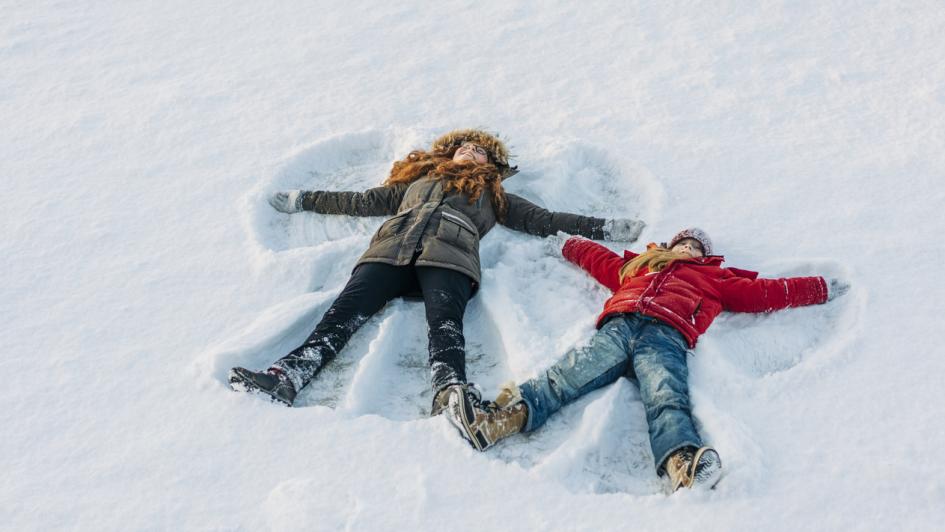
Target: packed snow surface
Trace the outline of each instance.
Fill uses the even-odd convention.
[[[3,384],[0,388],[0,528],[12,530],[940,530],[945,517],[943,298],[945,158],[945,8],[933,1],[599,2],[48,2],[11,0],[0,18],[0,173],[3,177],[0,306]],[[262,369],[302,341],[338,292],[382,219],[275,212],[265,198],[283,189],[360,190],[380,184],[393,162],[452,128],[485,127],[507,139],[521,171],[506,188],[550,209],[607,217],[639,217],[648,223],[640,242],[606,245],[637,250],[694,224],[707,230],[729,265],[760,271],[763,276],[821,275],[848,280],[851,292],[825,305],[759,315],[720,316],[690,357],[690,385],[700,431],[722,456],[725,475],[715,491],[667,494],[654,469],[639,391],[624,378],[565,408],[539,430],[478,454],[441,417],[431,418],[423,303],[397,299],[372,318],[290,410],[226,388],[226,371],[235,364]],[[584,272],[549,252],[543,239],[497,227],[482,241],[483,284],[466,313],[468,376],[492,397],[503,381],[529,379],[590,336],[607,291]]]

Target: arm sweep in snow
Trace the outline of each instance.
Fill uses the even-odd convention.
[[[336,214],[356,216],[381,216],[397,214],[401,202],[407,188],[407,184],[398,184],[390,187],[378,187],[369,189],[363,192],[307,191],[302,193],[302,209],[323,214]]]
[[[619,271],[625,262],[624,259],[606,247],[584,238],[572,237],[564,245],[562,249],[562,255],[569,261],[579,266],[590,274],[599,282],[615,293],[620,288]]]

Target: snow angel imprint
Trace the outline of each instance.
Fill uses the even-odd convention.
[[[436,140],[429,151],[414,151],[394,164],[384,185],[361,192],[308,191],[294,190],[274,193],[269,202],[280,212],[295,213],[305,210],[319,213],[358,216],[388,216],[355,266],[349,282],[304,343],[260,373],[239,367],[231,369],[229,379],[232,389],[264,394],[291,407],[299,391],[345,346],[354,332],[393,298],[406,295],[423,295],[428,325],[429,361],[434,397],[430,415],[437,415],[449,405],[479,400],[478,391],[466,381],[463,318],[468,300],[476,294],[481,280],[479,242],[496,224],[544,237],[564,231],[596,239],[635,241],[645,225],[641,221],[626,219],[604,219],[550,211],[503,190],[502,181],[515,174],[506,145],[495,136],[479,129],[454,130]],[[450,419],[459,428],[460,422],[451,414]]]
[[[759,279],[756,272],[721,267],[723,256],[714,255],[708,234],[695,227],[678,232],[666,245],[651,243],[642,255],[626,251],[622,257],[601,245],[583,238],[558,236],[554,248],[613,292],[597,321],[598,330],[587,345],[572,349],[537,377],[517,386],[513,383],[504,384],[494,402],[465,401],[458,404],[461,435],[480,451],[517,432],[537,430],[557,410],[590,392],[626,376],[638,382],[649,430],[650,442],[658,474],[668,478],[670,489],[713,486],[721,476],[721,462],[717,451],[704,445],[695,427],[691,414],[686,355],[720,312],[770,312],[778,309],[823,303],[847,291],[847,283],[815,277]]]

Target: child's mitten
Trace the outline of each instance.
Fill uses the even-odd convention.
[[[543,242],[545,251],[548,255],[559,257],[562,255],[562,249],[567,240],[573,236],[558,230],[557,234],[553,234],[546,237]]]
[[[827,281],[828,285],[828,289],[827,300],[830,301],[846,293],[850,289],[850,285],[848,282],[835,278],[831,278]]]

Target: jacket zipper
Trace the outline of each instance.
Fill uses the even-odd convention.
[[[639,298],[641,312],[645,312],[655,297],[660,287],[669,273],[676,265],[675,262],[668,267],[657,273],[658,277],[653,280],[645,291],[641,295]]]
[[[464,221],[460,218],[443,210],[442,215],[454,221],[465,228],[469,230],[475,234],[478,234],[478,231],[476,229],[472,228]]]

